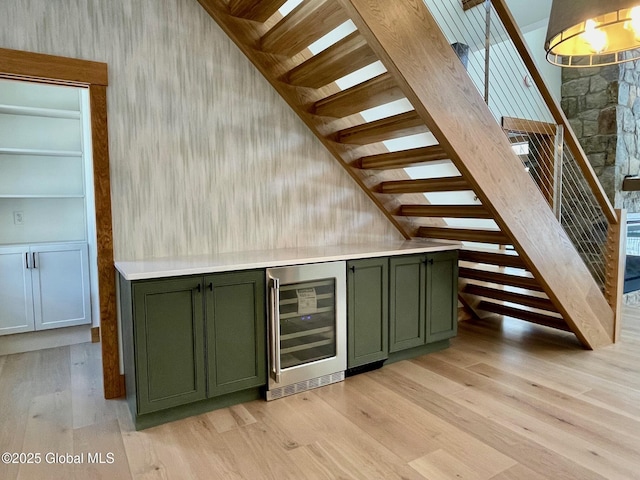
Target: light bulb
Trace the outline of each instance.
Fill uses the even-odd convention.
[[[585,22],[585,31],[581,35],[584,40],[588,43],[591,49],[595,53],[600,53],[605,50],[607,43],[607,37],[606,33],[596,28],[597,24],[594,20],[590,19]]]
[[[633,31],[636,40],[640,40],[640,6],[632,7],[630,14],[631,20],[625,23],[625,28],[629,30]]]

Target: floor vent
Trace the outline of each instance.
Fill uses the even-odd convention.
[[[339,382],[344,380],[345,376],[344,371],[335,373],[302,381],[294,384],[272,389],[266,392],[266,398],[268,401],[280,398],[316,388],[330,384]]]

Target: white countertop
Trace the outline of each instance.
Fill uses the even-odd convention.
[[[460,244],[427,240],[411,240],[376,244],[364,244],[310,247],[222,253],[216,254],[143,259],[136,261],[115,261],[116,268],[126,280],[137,280],[179,276],[276,267],[342,260],[348,260],[451,250],[460,249]]]

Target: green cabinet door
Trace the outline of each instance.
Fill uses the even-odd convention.
[[[265,275],[264,271],[247,271],[249,272],[215,274],[205,277],[206,295],[206,333],[208,396],[211,397],[266,384],[266,356]]]
[[[408,255],[407,256],[393,257],[389,259],[390,277],[390,296],[389,301],[390,305],[389,326],[389,351],[394,352],[426,344],[426,337],[425,333],[426,297],[425,255]]]
[[[427,280],[427,344],[451,338],[457,334],[457,307],[458,301],[457,297],[458,261],[458,251],[451,251],[428,255]]]
[[[202,278],[187,277],[175,279],[135,283],[132,290],[133,302],[135,348],[137,405],[139,415],[204,399],[206,394],[205,382],[203,296]]]
[[[347,298],[348,358],[347,368],[352,368],[368,364],[388,358],[388,258],[375,258],[373,259],[356,260],[347,262]]]

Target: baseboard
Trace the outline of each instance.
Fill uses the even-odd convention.
[[[94,343],[99,343],[100,341],[100,327],[94,327],[92,328],[91,329],[91,342]]]
[[[68,327],[39,331],[0,336],[0,355],[6,355],[58,347],[90,342],[91,340],[91,329],[90,325],[82,325],[80,326]]]

